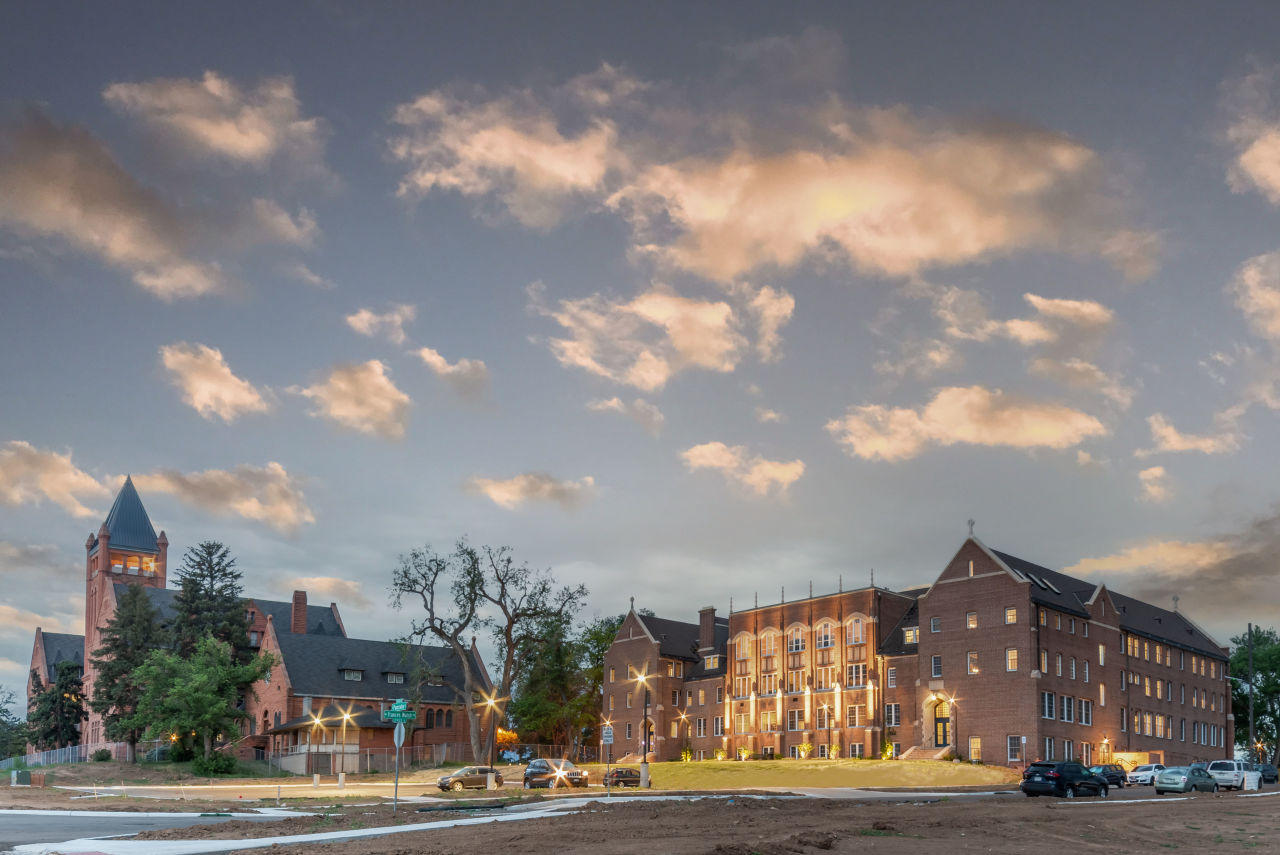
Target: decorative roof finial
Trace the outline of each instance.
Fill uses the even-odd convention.
[[[1174,612],[1177,613],[1178,611],[1178,606],[1180,597],[1177,595],[1173,595],[1172,599],[1174,608]]]
[[[968,527],[968,533],[970,538],[974,537],[974,532],[975,520],[971,518],[967,521]]]
[[[630,610],[634,612],[634,596],[630,596]]]
[[[870,573],[870,587],[875,588],[874,573],[874,568],[871,568]]]

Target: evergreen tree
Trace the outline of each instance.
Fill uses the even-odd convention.
[[[80,744],[79,724],[89,717],[84,704],[84,693],[80,665],[65,660],[57,665],[55,682],[46,688],[38,673],[33,672],[36,692],[31,699],[28,714],[31,741],[38,750],[48,750]]]
[[[135,750],[143,731],[135,726],[127,726],[123,723],[134,715],[142,689],[135,676],[152,651],[162,646],[163,638],[158,612],[152,605],[144,587],[131,585],[126,587],[118,602],[115,613],[110,621],[102,630],[102,644],[92,655],[91,661],[97,670],[90,701],[90,708],[104,718],[106,739],[126,742]]]
[[[182,566],[175,572],[181,586],[175,602],[176,614],[172,624],[173,646],[183,656],[192,655],[200,639],[208,635],[232,645],[238,661],[246,663],[253,654],[249,646],[247,617],[242,599],[241,573],[235,569],[236,561],[226,546],[218,542],[206,541],[186,550]]]
[[[0,759],[23,754],[28,740],[27,724],[18,719],[12,708],[16,700],[15,693],[11,690],[0,688]]]

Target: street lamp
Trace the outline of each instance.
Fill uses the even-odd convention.
[[[341,771],[345,773],[346,759],[345,759],[347,751],[346,746],[346,730],[347,724],[352,718],[349,710],[343,713],[342,728]]]
[[[316,754],[315,731],[317,725],[323,727],[321,720],[318,716],[312,713],[312,730],[310,735],[311,751],[312,756],[311,769],[312,774],[315,774],[315,760],[314,755]]]
[[[488,790],[496,789],[495,767],[496,763],[496,699],[491,695],[484,698],[488,708],[491,722],[490,735],[491,746],[489,770],[486,774],[486,785]]]
[[[650,696],[647,680],[647,674],[643,673],[637,675],[636,681],[644,688],[643,717],[641,724],[643,751],[641,765],[641,778],[640,787],[645,788],[650,788],[650,779],[648,759],[649,753],[649,739],[650,733],[648,725]]]
[[[830,707],[826,701],[822,701],[821,708],[823,711],[824,724],[828,735],[828,755],[827,759],[831,759],[831,730],[832,724],[830,716]]]

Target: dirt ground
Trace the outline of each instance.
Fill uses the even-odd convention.
[[[1035,799],[1013,796],[979,800],[933,799],[893,803],[796,799],[717,798],[691,802],[615,803],[593,802],[577,812],[519,822],[473,825],[287,849],[281,846],[246,851],[255,855],[296,851],[326,855],[461,855],[487,851],[555,852],[559,855],[632,855],[639,850],[674,855],[805,855],[809,853],[919,853],[928,851],[1013,853],[1055,851],[1114,853],[1190,850],[1280,852],[1280,803],[1276,799],[1205,795],[1185,801],[1142,802]],[[389,822],[389,807],[348,807],[339,816],[295,818],[270,826],[273,832],[296,834],[369,827]],[[231,822],[202,831],[194,828],[143,835],[151,839],[202,836],[254,838],[268,833],[262,824]],[[409,813],[398,821],[432,821],[453,815]]]

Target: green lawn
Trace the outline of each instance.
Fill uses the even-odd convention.
[[[1015,784],[1021,777],[1016,771],[1002,767],[920,760],[788,760],[672,762],[650,763],[652,787],[656,789],[694,790],[703,789],[747,789],[763,787],[922,787],[993,786]],[[593,764],[582,767],[589,769],[592,783],[602,780],[606,766]]]

